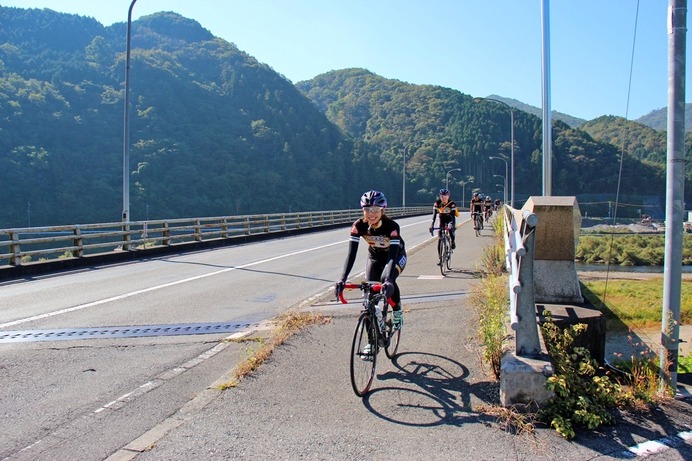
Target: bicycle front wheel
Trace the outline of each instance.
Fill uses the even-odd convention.
[[[440,272],[444,277],[446,270],[446,261],[447,253],[449,249],[448,245],[448,241],[446,237],[441,237],[438,241],[439,264]]]
[[[451,271],[451,259],[452,255],[451,244],[451,240],[448,236],[446,239],[447,247],[446,257],[445,259],[447,271]]]
[[[400,341],[401,329],[392,332],[393,316],[393,311],[390,309],[388,313],[386,322],[387,328],[387,333],[388,339],[386,343],[385,350],[386,356],[390,359],[394,359],[397,353]]]
[[[350,376],[353,389],[356,395],[360,397],[364,396],[370,389],[375,373],[377,353],[376,333],[374,323],[367,312],[363,312],[359,317],[353,339],[351,351],[350,368]],[[370,346],[368,351],[366,346]]]
[[[438,266],[442,267],[444,260],[444,256],[443,239],[438,237]]]

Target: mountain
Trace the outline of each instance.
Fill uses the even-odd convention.
[[[408,145],[407,172],[414,187],[415,199],[421,200],[434,194],[452,171],[461,170],[453,175],[452,192],[458,198],[462,180],[470,184],[469,190],[479,190],[492,195],[503,193],[502,186],[495,186],[506,174],[507,165],[489,158],[501,156],[509,160],[511,155],[510,128],[507,108],[500,104],[481,104],[472,97],[451,89],[436,86],[414,85],[378,76],[365,69],[354,68],[329,72],[296,84],[344,133],[367,140],[382,152],[381,160],[393,172],[401,170],[404,147]],[[553,124],[553,195],[577,195],[590,205],[585,209],[590,215],[607,214],[607,202],[614,199],[614,180],[619,174],[619,149],[614,145],[592,137],[589,133],[557,120]],[[542,195],[541,119],[520,109],[514,111],[515,199],[520,203],[531,195]],[[645,162],[628,154],[624,160],[621,194],[640,207],[652,200],[647,195],[662,197],[665,190],[663,166],[655,161]],[[641,177],[648,177],[647,188],[641,188]],[[633,207],[629,212],[635,217],[638,209]]]
[[[354,208],[365,189],[384,190],[392,207],[402,203],[402,172],[406,180],[407,205],[430,204],[441,187],[449,187],[457,201],[475,189],[494,196],[502,195],[512,149],[508,109],[500,104],[484,104],[459,91],[435,85],[413,85],[356,68],[332,71],[294,85],[269,67],[203,28],[198,22],[165,11],[141,18],[132,24],[129,166],[132,220],[346,208]],[[125,23],[105,27],[90,18],[44,10],[0,7],[0,181],[4,190],[0,227],[120,221],[122,208],[125,46]],[[553,119],[552,195],[576,195],[588,215],[605,215],[617,191],[633,207],[662,200],[665,194],[664,165],[657,153],[645,152],[624,156],[621,181],[614,181],[620,171],[620,149],[602,137]],[[542,195],[541,119],[535,115],[516,108],[514,137],[515,195],[518,207],[531,195]]]
[[[542,118],[543,113],[541,108],[536,107],[511,98],[507,98],[493,94],[486,97],[488,98],[495,99],[505,103],[512,107],[534,115],[540,118]],[[579,118],[553,110],[551,112],[551,118],[554,120],[559,120],[574,128],[580,127],[586,120]]]
[[[132,25],[130,143],[131,220],[252,213],[352,208],[364,190],[373,185],[391,186],[380,179],[380,166],[370,161],[368,147],[347,138],[288,80],[226,41],[215,37],[196,22],[173,13],[159,13],[136,20]],[[121,220],[125,54],[125,23],[104,27],[93,19],[44,10],[0,7],[0,178],[4,191],[0,227],[87,222],[105,222]]]
[[[660,131],[667,131],[667,108],[663,108],[652,111],[636,120],[638,122]],[[686,133],[692,130],[692,104],[688,103],[685,106],[685,131]]]

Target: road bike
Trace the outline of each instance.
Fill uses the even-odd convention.
[[[383,347],[388,358],[393,359],[396,355],[399,345],[401,333],[401,329],[393,330],[393,316],[392,311],[389,307],[395,304],[389,299],[385,299],[380,282],[363,281],[359,284],[345,284],[343,289],[360,289],[363,293],[363,308],[359,316],[352,343],[350,362],[350,375],[352,387],[357,396],[362,397],[370,390],[375,374],[378,353]],[[339,299],[343,304],[347,303],[342,290],[339,294]]]
[[[477,211],[473,213],[474,224],[475,234],[476,236],[480,236],[480,232],[483,228],[483,218],[481,213]]]
[[[438,264],[441,273],[444,277],[451,269],[451,259],[452,255],[451,240],[451,224],[448,224],[442,227],[434,228],[431,230],[439,230],[438,235]]]

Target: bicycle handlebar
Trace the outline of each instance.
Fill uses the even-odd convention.
[[[359,284],[349,283],[344,284],[344,289],[339,294],[339,301],[344,304],[348,303],[344,296],[343,291],[347,289],[355,289],[357,288],[363,290],[367,287],[369,287],[371,291],[378,293],[380,292],[382,287],[382,283],[378,282],[365,282],[365,281]],[[387,302],[393,306],[394,304],[390,297]]]

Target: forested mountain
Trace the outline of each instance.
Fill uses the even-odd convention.
[[[474,190],[501,196],[497,175],[505,175],[505,163],[489,156],[511,157],[509,112],[506,107],[439,86],[413,85],[381,77],[363,69],[346,69],[327,73],[296,85],[195,22],[173,13],[159,13],[136,20],[132,25],[130,143],[131,220],[288,211],[354,208],[362,192],[373,187],[384,191],[394,207],[402,203],[402,169],[406,150],[407,205],[431,203],[438,189],[448,183],[457,202]],[[92,19],[45,10],[0,7],[0,182],[4,191],[0,219],[1,228],[88,222],[121,220],[125,59],[125,23],[105,27]],[[555,120],[553,126],[552,195],[577,195],[582,203],[605,203],[615,197],[620,151],[613,141]],[[541,120],[522,110],[515,110],[515,198],[519,207],[528,196],[542,194]],[[659,153],[644,149],[625,156],[621,194],[636,203],[662,201],[665,192],[664,169]]]
[[[667,130],[667,108],[663,108],[654,110],[636,120],[638,122],[656,130],[665,131]],[[685,106],[685,132],[688,132],[692,130],[692,104],[688,103]]]
[[[534,115],[542,119],[542,109],[522,102],[517,100],[496,95],[493,94],[486,97],[499,100],[515,108]],[[579,128],[586,120],[563,113],[553,110],[551,112],[551,118],[554,120],[559,120],[573,128]]]
[[[378,147],[391,171],[400,171],[404,147],[409,144],[407,167],[418,201],[430,195],[436,186],[440,186],[450,170],[456,169],[453,193],[459,197],[459,181],[474,181],[470,189],[479,189],[494,196],[498,194],[496,175],[504,176],[506,171],[504,162],[488,158],[499,155],[509,159],[511,154],[509,110],[501,104],[473,100],[471,96],[441,87],[412,85],[378,76],[364,69],[347,69],[327,73],[296,85],[349,136],[364,139]],[[553,122],[552,195],[577,195],[586,203],[595,202],[590,214],[607,213],[608,200],[614,200],[620,164],[620,152],[617,146],[594,138],[586,132],[557,120]],[[541,121],[538,117],[515,109],[515,200],[521,203],[529,196],[542,194],[542,184]],[[665,193],[663,164],[643,161],[626,154],[623,163],[623,174],[620,193],[640,208],[652,206],[650,202],[662,199]],[[648,178],[643,188],[641,178]],[[634,207],[630,212],[636,214]]]
[[[367,147],[347,139],[292,83],[227,42],[214,37],[198,23],[172,13],[160,13],[136,20],[132,25],[130,150],[131,210],[132,220],[286,211],[353,208],[363,190],[375,185],[388,188],[378,164],[369,162]],[[3,206],[0,210],[0,227],[70,223],[120,221],[122,210],[122,185],[125,54],[125,23],[104,27],[92,19],[45,10],[0,7],[0,183],[3,188]]]

